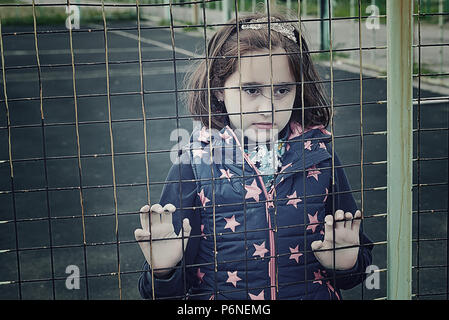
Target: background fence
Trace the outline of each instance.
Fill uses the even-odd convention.
[[[178,138],[170,140],[170,133],[177,128],[192,129],[192,121],[179,97],[182,92],[182,79],[191,62],[200,57],[204,47],[204,38],[235,14],[235,5],[244,13],[265,5],[262,1],[138,1],[78,1],[7,1],[0,1],[1,31],[0,166],[0,298],[5,299],[138,299],[137,282],[144,258],[133,236],[134,229],[139,226],[138,210],[146,201],[150,192],[152,202],[157,201],[170,165],[169,155]],[[387,144],[387,80],[393,80],[387,72],[387,1],[301,1],[301,9],[295,1],[270,2],[272,6],[290,8],[293,13],[300,13],[313,56],[333,104],[335,145],[349,178],[357,203],[364,213],[364,230],[374,242],[373,263],[379,267],[380,288],[369,290],[363,284],[342,294],[344,299],[383,299],[392,293],[387,291],[389,265],[387,227],[388,208],[387,149],[403,147]],[[414,0],[413,5],[413,90],[409,99],[413,105],[412,203],[411,257],[412,299],[447,299],[449,294],[448,197],[449,1]],[[76,266],[80,272],[80,288],[67,288],[66,281],[74,269],[67,266]],[[145,174],[147,158],[149,165],[148,181]],[[401,58],[399,52],[392,52],[392,58]],[[67,4],[78,6],[67,11]]]

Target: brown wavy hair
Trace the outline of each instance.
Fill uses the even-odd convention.
[[[241,29],[241,25],[247,23],[251,20],[266,17],[265,14],[256,13],[239,17],[238,23],[234,18],[215,33],[209,41],[207,47],[207,59],[201,59],[185,77],[185,85],[187,89],[186,102],[188,108],[195,120],[201,121],[202,125],[209,128],[209,100],[208,88],[210,88],[210,93],[211,128],[220,130],[230,122],[224,103],[219,101],[214,92],[223,90],[226,79],[238,69],[238,51],[237,38],[240,40],[240,57],[248,52],[263,49],[269,49],[269,41],[271,40],[271,49],[280,48],[285,50],[296,83],[296,94],[291,119],[303,124],[301,107],[302,103],[301,90],[302,72],[304,84],[304,127],[323,125],[327,127],[330,116],[327,100],[320,78],[314,66],[310,55],[308,46],[302,34],[300,42],[298,24],[289,22],[295,28],[294,32],[297,44],[278,32],[268,32],[268,27],[256,30],[252,29]],[[278,13],[269,15],[282,21],[287,21],[285,16]],[[302,54],[298,45],[302,43]],[[239,33],[237,37],[237,26],[239,26]],[[209,64],[209,74],[207,68]],[[276,23],[271,20],[270,23]]]

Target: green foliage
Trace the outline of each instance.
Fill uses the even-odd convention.
[[[37,25],[64,25],[68,16],[65,10],[65,6],[35,6],[35,10],[33,14],[33,6],[27,6],[25,7],[6,7],[1,9],[0,16],[2,25],[33,25],[34,17],[35,14]],[[80,7],[80,24],[87,23],[96,23],[103,22],[102,11],[84,7]],[[106,21],[129,20],[136,20],[137,16],[135,8],[123,11],[111,10],[106,10]]]

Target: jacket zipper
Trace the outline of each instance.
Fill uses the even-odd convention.
[[[274,207],[272,200],[273,199],[272,192],[274,189],[270,190],[270,193],[267,191],[260,173],[259,171],[249,158],[249,156],[245,153],[233,131],[227,126],[227,127],[233,136],[237,144],[240,148],[245,159],[248,163],[255,171],[257,175],[266,199],[265,208],[269,231],[270,259],[268,266],[268,273],[270,278],[271,298],[272,300],[276,300],[276,275],[275,258],[274,256],[276,251],[274,235],[274,232],[271,225],[271,219],[268,208]]]

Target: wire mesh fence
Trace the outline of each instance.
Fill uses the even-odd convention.
[[[147,285],[148,298],[214,298],[232,297],[282,299],[285,288],[297,288],[307,298],[321,286],[326,287],[326,297],[367,300],[387,298],[387,215],[387,142],[387,5],[386,1],[147,1],[1,1],[0,28],[1,59],[0,132],[1,145],[0,170],[1,233],[0,250],[0,298],[5,299],[139,299],[139,279],[144,272],[154,282],[157,275],[141,266],[145,260],[133,231],[140,226],[140,206],[156,203],[170,189],[179,203],[176,214],[190,210],[202,219],[189,237],[191,243],[201,243],[212,252],[210,260],[188,260],[184,254],[179,266],[181,294],[165,297],[159,296],[157,286]],[[449,34],[448,30],[449,2],[416,0],[413,4],[413,164],[412,299],[447,299],[449,294],[448,241],[448,178]],[[282,178],[287,179],[288,167],[274,173],[280,184],[264,193],[264,177],[246,156],[244,136],[233,136],[233,130],[213,134],[212,121],[221,115],[243,124],[244,118],[265,113],[273,126],[274,118],[291,111],[293,107],[273,112],[278,100],[276,90],[290,89],[295,86],[300,122],[305,123],[305,112],[325,107],[329,108],[329,123],[320,132],[327,132],[329,141],[325,147],[331,157],[313,167],[302,164],[294,173],[312,179],[327,172],[332,182],[343,168],[351,189],[346,192],[330,189],[325,193],[297,194],[280,192]],[[207,49],[211,38],[221,27],[233,28],[237,37],[244,35],[242,26],[229,20],[246,16],[257,9],[270,17],[277,11],[290,13],[282,23],[298,25],[296,56],[310,56],[321,79],[304,79],[304,64],[299,67],[299,77],[278,87],[276,82],[242,84],[242,78],[231,88],[212,81],[218,76],[207,67],[216,60],[235,59],[234,71],[244,67],[247,59],[263,59],[264,55],[238,51],[235,56],[213,56]],[[350,194],[363,214],[362,228],[372,244],[370,271],[362,272],[369,278],[342,292],[335,286],[336,274],[330,276],[305,267],[300,277],[284,278],[288,264],[305,266],[316,261],[309,242],[324,231],[324,215],[314,223],[313,212],[305,212],[318,199],[338,199],[343,194]],[[234,141],[240,170],[216,174],[192,177],[182,182],[179,174],[174,181],[166,180],[177,154],[189,143],[191,132],[206,126],[210,137],[228,133],[222,141]],[[249,186],[253,180],[261,191],[259,201],[267,211],[268,224],[261,229],[251,227],[251,214],[256,197],[245,198],[246,193],[228,203],[217,202],[223,195],[224,182]],[[242,94],[249,90],[262,93],[270,104],[269,111],[245,111]],[[216,91],[234,89],[240,92],[234,111],[214,109]],[[193,92],[203,92],[207,98],[202,115],[189,113],[187,96]],[[206,66],[206,86],[190,87],[184,80],[201,62]],[[265,285],[259,286],[249,281],[248,270],[260,262],[267,273]],[[211,195],[195,191],[195,204],[183,203],[190,182],[197,187],[211,185]],[[316,105],[308,103],[307,91],[314,86],[322,86],[327,99]],[[309,146],[319,149],[321,140],[306,140],[306,131],[291,140],[302,144],[301,162]],[[226,238],[242,242],[242,251],[236,256],[219,256],[226,250]],[[269,66],[285,55],[267,46],[267,68],[272,77],[278,70]],[[302,212],[296,222],[284,224],[282,212],[294,208]],[[197,287],[211,280],[211,291],[188,291],[191,275]],[[213,142],[190,152],[197,157],[212,151]],[[268,18],[264,23],[270,39],[279,33]],[[301,239],[282,248],[284,234]],[[267,237],[266,247],[255,241],[260,233]],[[340,208],[330,200],[330,208],[319,209],[328,213]],[[304,177],[302,190],[310,190]],[[369,244],[361,242],[360,251]],[[341,163],[335,163],[337,153]],[[259,220],[265,220],[265,210]]]

